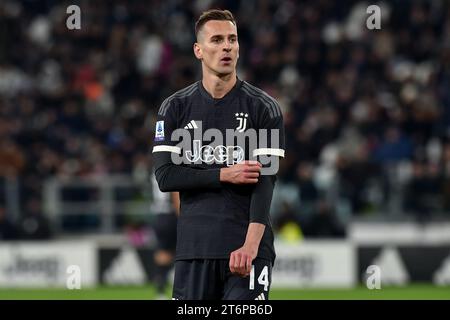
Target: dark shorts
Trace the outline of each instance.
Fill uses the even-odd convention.
[[[272,268],[271,261],[259,258],[256,258],[253,262],[253,267],[252,274],[244,278],[232,274],[229,268],[229,259],[185,260],[180,260],[175,262],[175,274],[173,290],[173,299],[178,300],[268,300],[271,282]]]
[[[170,251],[174,252],[176,247],[177,227],[177,218],[175,213],[169,213],[165,214],[160,214],[156,215],[153,225],[157,240],[157,249]]]

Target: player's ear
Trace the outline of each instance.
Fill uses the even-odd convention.
[[[197,59],[201,60],[202,58],[202,51],[200,45],[196,42],[195,44],[194,42],[193,49],[194,53]]]

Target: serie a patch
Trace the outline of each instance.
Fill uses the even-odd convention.
[[[155,135],[155,141],[163,141],[165,139],[164,132],[164,121],[158,121],[156,122]]]

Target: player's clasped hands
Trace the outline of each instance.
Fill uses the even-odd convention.
[[[220,179],[223,182],[227,182],[235,184],[252,184],[257,183],[259,178],[262,165],[257,161],[244,161],[241,163],[239,163],[227,168],[221,168]]]

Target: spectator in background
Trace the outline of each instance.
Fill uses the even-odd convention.
[[[443,188],[442,193],[444,210],[448,212],[450,211],[450,143],[448,142],[443,146],[442,158],[443,184]]]
[[[383,210],[389,211],[389,207],[392,203],[394,198],[398,196],[398,191],[399,169],[403,162],[410,161],[413,155],[414,147],[410,137],[405,134],[397,126],[390,126],[385,129],[382,142],[374,148],[373,155],[374,162],[379,164],[381,172],[382,190],[384,202]]]
[[[348,199],[353,213],[358,214],[368,210],[369,206],[369,202],[367,198],[369,184],[378,173],[378,168],[373,162],[369,161],[369,150],[367,141],[359,134],[355,128],[348,128],[339,141],[339,155],[337,159],[336,165],[339,175],[339,193],[342,198]]]
[[[344,238],[346,235],[345,229],[338,219],[333,208],[332,204],[323,199],[319,199],[316,203],[315,209],[312,215],[303,229],[305,236],[315,238]]]
[[[287,202],[282,202],[281,207],[277,215],[273,219],[274,228],[278,233],[286,224],[290,223],[294,223],[299,225],[303,225],[303,221],[301,220],[304,216],[295,211]]]
[[[301,214],[304,215],[309,216],[314,210],[315,203],[319,197],[319,191],[315,184],[313,180],[314,168],[313,164],[308,162],[303,162],[298,165],[297,170],[297,183],[300,201],[301,209]]]
[[[413,145],[409,137],[402,133],[398,127],[392,126],[386,129],[384,134],[384,138],[380,144],[375,148],[373,156],[375,160],[379,162],[384,165],[389,165],[393,163],[397,163],[402,160],[406,160],[411,158],[413,154]]]
[[[413,164],[413,175],[406,187],[405,205],[404,205],[406,210],[411,212],[418,221],[423,223],[429,220],[430,216],[433,212],[441,212],[443,208],[442,192],[444,179],[439,173],[439,169],[436,164],[430,163],[425,163],[421,161],[415,161]]]
[[[25,156],[18,145],[11,140],[7,139],[4,140],[0,139],[0,176],[7,177],[17,177],[21,172],[24,167],[25,163]]]
[[[144,247],[150,243],[151,239],[151,233],[146,223],[142,221],[137,220],[133,221],[127,223],[125,227],[125,231],[128,241],[133,247],[138,248]]]
[[[31,198],[26,204],[25,213],[20,223],[20,236],[21,240],[47,240],[52,238],[52,234],[49,221],[42,213],[41,208],[41,202],[36,198]]]
[[[292,242],[297,243],[303,239],[303,233],[302,229],[307,221],[307,217],[296,211],[292,206],[292,205],[285,201],[282,201],[280,205],[281,207],[277,215],[273,218],[273,222],[274,230],[280,238],[282,240],[286,242]]]
[[[6,215],[6,211],[4,207],[0,206],[0,240],[17,240],[18,238],[18,231],[15,225],[10,221],[9,220]]]

